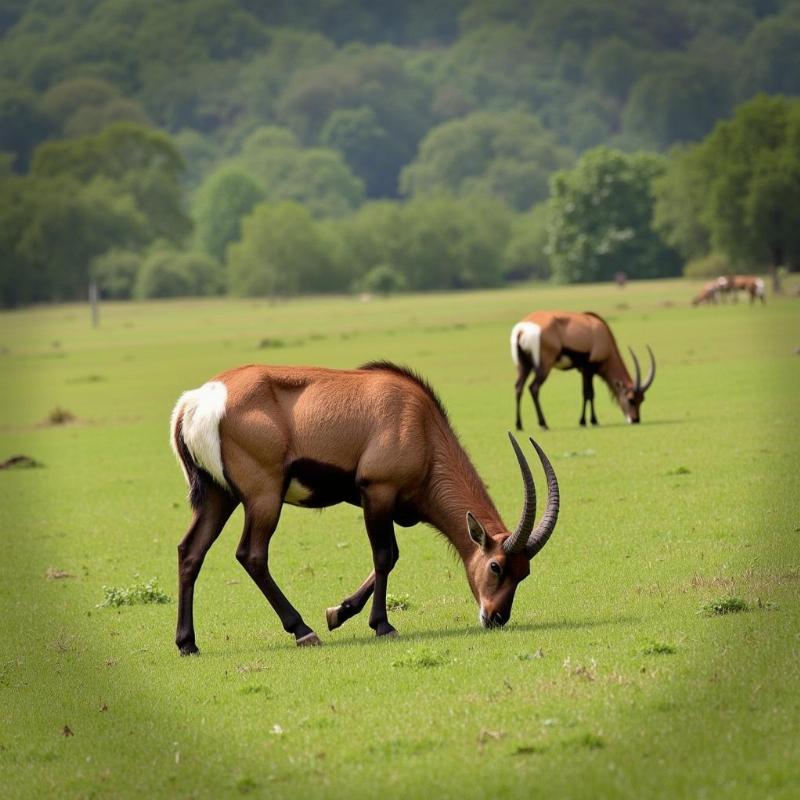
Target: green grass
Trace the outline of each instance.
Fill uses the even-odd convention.
[[[90,329],[88,308],[63,306],[0,314],[0,462],[21,453],[44,466],[0,471],[0,643],[0,765],[4,797],[534,798],[677,797],[794,798],[800,794],[800,540],[798,446],[800,299],[769,299],[768,306],[689,307],[696,284],[674,281],[611,286],[549,287],[380,300],[208,301],[105,305],[99,330]],[[539,435],[527,395],[522,418],[553,461],[561,483],[562,512],[558,528],[517,593],[512,621],[503,631],[483,631],[460,564],[439,537],[423,526],[399,531],[401,558],[389,581],[393,597],[408,608],[391,613],[400,638],[376,641],[363,614],[328,634],[323,611],[353,590],[370,570],[370,554],[359,510],[345,505],[319,513],[286,507],[270,553],[275,579],[325,641],[322,648],[298,649],[233,557],[242,521],[238,510],[207,558],[196,592],[195,615],[201,657],[180,659],[173,644],[176,603],[102,607],[105,587],[129,587],[152,575],[174,601],[176,546],[189,521],[184,484],[167,442],[168,413],[180,392],[235,364],[264,361],[349,367],[379,357],[408,363],[430,378],[507,522],[514,525],[522,502],[518,471],[504,434],[513,424],[513,380],[507,337],[513,323],[535,308],[593,309],[608,316],[622,348],[653,346],[659,371],[642,411],[643,425],[629,427],[598,385],[599,429],[580,429],[580,380],[574,373],[552,375],[541,394],[551,431]],[[698,609],[739,597],[749,612],[707,616]],[[54,408],[75,417],[55,425]]]

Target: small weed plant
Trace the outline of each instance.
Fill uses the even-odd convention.
[[[103,586],[104,600],[96,607],[118,607],[126,605],[149,604],[163,604],[171,602],[171,598],[159,587],[156,578],[152,578],[148,581],[143,583],[139,582],[127,587],[113,587]]]
[[[747,602],[741,598],[733,596],[710,601],[701,606],[700,613],[706,616],[717,616],[744,612],[749,610],[749,606]]]

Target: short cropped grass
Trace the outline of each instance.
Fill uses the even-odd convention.
[[[340,298],[284,302],[207,300],[102,306],[100,327],[92,330],[87,307],[63,306],[0,314],[0,462],[23,453],[42,467],[0,470],[0,642],[0,764],[4,798],[231,798],[795,798],[800,795],[800,540],[799,494],[800,300],[791,293],[760,306],[689,307],[696,284],[676,281],[562,288],[531,286],[510,290],[372,300]],[[328,634],[323,613],[361,583],[372,565],[360,511],[348,505],[315,513],[286,507],[270,553],[275,579],[324,641],[323,648],[297,649],[233,556],[243,518],[237,511],[205,562],[194,602],[200,657],[180,658],[173,643],[176,603],[99,607],[106,587],[130,588],[151,577],[170,598],[176,595],[176,546],[189,522],[185,485],[166,441],[169,413],[179,393],[236,364],[265,361],[347,367],[382,357],[411,365],[432,381],[507,523],[516,524],[522,485],[505,433],[513,424],[513,380],[507,335],[513,323],[535,308],[593,309],[607,316],[623,350],[653,347],[659,370],[638,425],[629,427],[598,384],[599,429],[580,429],[580,380],[574,373],[552,375],[541,392],[550,432],[537,432],[529,396],[524,397],[523,420],[553,461],[561,483],[562,511],[557,530],[518,591],[511,622],[503,630],[483,631],[460,564],[440,537],[424,526],[399,531],[400,560],[390,579],[398,639],[376,641],[367,625],[367,612]],[[732,597],[746,603],[747,613],[697,613]],[[53,424],[52,409],[69,410],[69,424]]]

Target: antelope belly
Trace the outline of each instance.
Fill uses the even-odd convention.
[[[570,356],[562,353],[554,365],[556,369],[563,370],[571,369],[574,365],[572,360]]]
[[[284,502],[293,505],[299,506],[309,499],[313,493],[311,489],[305,486],[297,479],[293,477],[288,486],[284,498]]]

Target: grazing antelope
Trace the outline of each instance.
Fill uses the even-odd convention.
[[[374,362],[351,372],[312,367],[246,366],[228,371],[179,398],[171,418],[171,443],[190,487],[189,499],[195,516],[178,549],[179,598],[176,643],[182,655],[197,653],[192,610],[194,585],[206,554],[237,504],[244,505],[244,530],[236,556],[299,645],[319,645],[320,640],[276,584],[268,569],[268,549],[284,503],[313,509],[345,502],[362,507],[375,569],[353,594],[325,612],[330,631],[361,611],[374,592],[369,624],[378,636],[396,634],[386,612],[387,579],[399,556],[394,525],[430,524],[446,536],[464,563],[469,585],[479,605],[479,622],[485,627],[503,626],[509,619],[517,585],[530,573],[529,562],[549,540],[559,512],[559,491],[554,469],[534,440],[548,483],[547,508],[535,528],[536,494],[530,469],[515,439],[509,434],[525,487],[524,511],[514,532],[509,533],[449,422],[445,409],[430,386],[414,372],[387,362]]]
[[[765,304],[765,287],[763,279],[754,276],[744,275],[735,275],[727,278],[730,284],[734,299],[734,303],[738,301],[738,293],[740,290],[745,291],[749,294],[751,304],[760,299],[762,304]]]
[[[641,403],[655,376],[656,363],[651,348],[647,346],[651,362],[650,374],[642,385],[639,362],[633,351],[629,347],[635,370],[635,381],[631,378],[619,352],[614,336],[605,320],[591,312],[540,311],[531,314],[513,327],[511,335],[511,356],[519,371],[515,386],[516,400],[516,429],[523,430],[520,415],[520,399],[528,376],[533,370],[534,379],[529,386],[540,426],[547,429],[539,400],[539,390],[553,367],[562,370],[576,369],[582,374],[583,402],[579,425],[586,426],[586,404],[590,405],[591,425],[598,425],[594,405],[593,377],[596,373],[606,382],[629,423],[639,423]]]
[[[715,304],[733,290],[732,283],[726,277],[720,277],[705,283],[698,294],[692,299],[692,305],[696,306],[705,303]],[[736,293],[734,292],[734,298]]]

